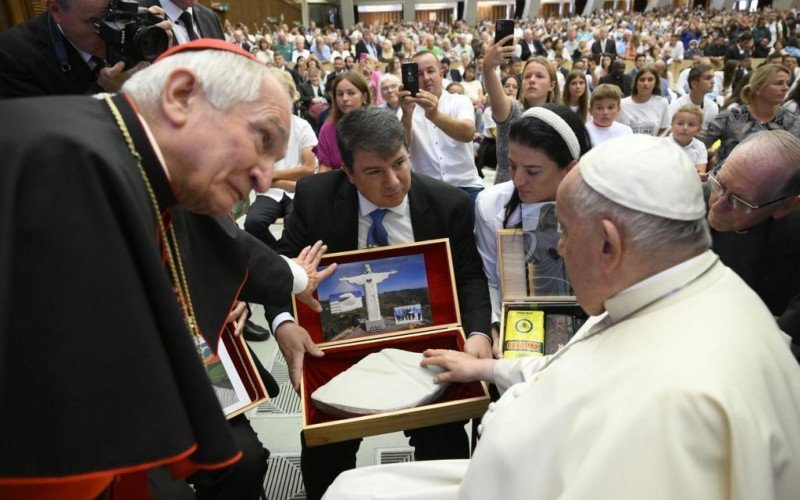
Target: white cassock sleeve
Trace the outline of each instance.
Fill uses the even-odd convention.
[[[394,500],[457,500],[458,490],[469,462],[469,460],[448,460],[412,462],[358,468],[341,473],[326,492],[322,500],[365,500],[369,499]]]

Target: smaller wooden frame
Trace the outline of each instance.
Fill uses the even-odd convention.
[[[231,380],[235,380],[243,387],[247,394],[248,401],[243,405],[227,412],[223,406],[226,419],[230,419],[247,411],[269,400],[266,389],[250,353],[248,346],[242,337],[237,337],[226,327],[221,334],[217,353],[226,369],[226,373]]]

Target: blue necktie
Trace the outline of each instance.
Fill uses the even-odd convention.
[[[388,246],[388,233],[382,222],[387,212],[387,209],[376,209],[370,213],[372,220],[372,224],[367,234],[367,247],[384,246]]]

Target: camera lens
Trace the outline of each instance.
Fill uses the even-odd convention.
[[[139,31],[134,38],[134,43],[139,49],[143,60],[150,62],[154,60],[163,52],[168,48],[169,39],[165,30],[155,26],[148,26]]]

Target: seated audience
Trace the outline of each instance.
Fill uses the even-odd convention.
[[[718,140],[722,142],[717,151],[717,163],[724,161],[733,148],[749,135],[764,130],[785,130],[800,138],[800,116],[781,107],[788,93],[790,72],[787,68],[777,65],[766,65],[758,68],[750,76],[749,81],[741,89],[741,98],[743,105],[726,109],[719,113],[698,138],[708,147]]]

